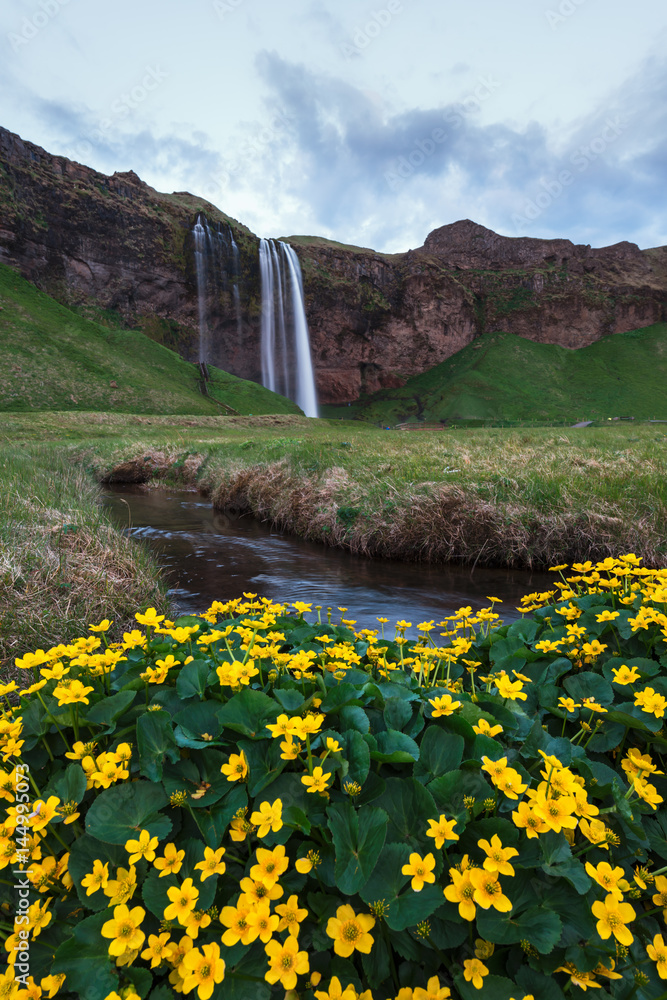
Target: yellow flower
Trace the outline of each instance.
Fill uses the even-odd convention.
[[[107,619],[105,619],[97,625],[89,624],[89,630],[93,632],[107,632],[113,623],[114,622]]]
[[[641,692],[636,692],[634,704],[640,706],[642,710],[648,714],[654,714],[657,719],[664,717],[667,706],[667,701],[662,695],[658,693],[651,687],[647,687]]]
[[[375,918],[369,914],[361,914],[357,915],[351,905],[347,904],[337,908],[336,917],[329,918],[326,930],[327,935],[334,940],[334,950],[336,954],[344,958],[349,957],[356,950],[366,954],[370,953],[374,940],[370,933],[375,924]]]
[[[661,934],[655,934],[652,944],[648,944],[646,948],[649,958],[657,964],[657,971],[661,979],[667,979],[667,947],[664,942],[663,938]]]
[[[103,863],[99,860],[95,860],[93,866],[93,872],[83,877],[81,884],[86,888],[87,897],[101,888],[104,889],[108,883],[108,863]]]
[[[635,910],[630,904],[621,902],[612,894],[608,894],[603,902],[595,901],[591,907],[592,913],[597,919],[597,932],[604,941],[613,934],[620,944],[630,946],[634,939],[632,934],[626,925],[636,918]]]
[[[511,847],[503,848],[499,835],[493,834],[491,842],[483,839],[478,841],[478,846],[488,855],[484,861],[483,866],[488,872],[497,872],[501,874],[513,876],[515,873],[513,866],[509,863],[509,859],[518,855],[518,851]]]
[[[304,908],[299,908],[298,897],[293,895],[284,903],[276,906],[275,910],[280,917],[280,922],[278,926],[278,931],[288,930],[290,936],[298,937],[299,933],[299,925],[305,918],[308,914],[308,910]]]
[[[204,929],[210,925],[211,921],[211,916],[204,911],[193,910],[185,922],[186,934],[193,939],[197,939],[200,929]]]
[[[269,968],[264,977],[269,983],[274,984],[279,981],[284,989],[288,991],[295,989],[298,975],[304,974],[309,971],[309,961],[307,952],[298,950],[298,939],[289,935],[287,939],[283,944],[275,940],[269,941],[264,948],[269,960]]]
[[[459,914],[464,920],[471,921],[475,919],[476,909],[474,901],[475,887],[471,880],[471,870],[467,868],[462,872],[450,867],[449,873],[453,883],[445,887],[444,892],[445,898],[451,902],[458,903]]]
[[[248,773],[248,763],[243,750],[239,755],[231,754],[228,763],[221,766],[221,772],[227,776],[227,780],[231,782],[240,780],[244,781]]]
[[[270,889],[287,869],[290,860],[285,856],[285,849],[284,845],[279,845],[272,850],[258,848],[256,853],[257,863],[250,868],[250,877],[256,881],[260,881]]]
[[[280,743],[281,754],[280,755],[281,759],[286,760],[296,760],[301,750],[301,743],[293,741],[291,737],[289,737]]]
[[[225,848],[221,847],[215,850],[209,847],[205,847],[205,857],[203,861],[195,865],[195,869],[202,872],[200,878],[202,882],[211,875],[223,874],[226,869],[226,864],[221,859],[225,852]]]
[[[503,727],[499,724],[492,726],[485,718],[480,718],[475,726],[473,725],[474,732],[479,735],[485,735],[492,738],[502,732],[503,732]]]
[[[485,909],[492,907],[501,912],[509,912],[512,907],[510,900],[503,894],[497,872],[490,872],[485,869],[472,869],[470,873],[470,880],[474,888],[473,901]]]
[[[192,878],[187,878],[180,887],[169,887],[166,892],[171,903],[165,909],[164,914],[164,918],[169,921],[177,919],[180,924],[185,925],[190,914],[195,908],[199,893],[198,889],[194,887]]]
[[[258,811],[252,812],[250,822],[258,827],[257,836],[261,839],[266,836],[269,832],[277,832],[283,827],[282,816],[282,803],[281,799],[276,799],[271,805],[267,800],[261,803]]]
[[[623,898],[623,893],[619,887],[619,882],[624,881],[624,870],[619,866],[613,868],[606,862],[600,862],[597,866],[593,866],[590,862],[586,862],[585,868],[588,875],[604,889],[613,896],[619,900]]]
[[[107,885],[103,887],[104,894],[110,898],[109,906],[126,903],[131,900],[136,889],[137,876],[135,867],[131,866],[129,869],[119,868],[116,873],[116,879],[108,881]]]
[[[460,708],[462,703],[459,701],[454,701],[451,695],[445,695],[429,700],[429,704],[433,707],[432,717],[435,718],[452,715],[456,709]]]
[[[523,683],[521,680],[511,681],[508,675],[503,672],[500,676],[496,677],[495,682],[499,695],[505,699],[514,700],[527,700],[527,696],[523,691]]]
[[[253,905],[264,901],[265,900],[274,901],[282,897],[284,893],[282,887],[277,883],[269,888],[261,881],[255,881],[249,877],[245,877],[240,880],[239,886],[241,893],[252,901]]]
[[[255,931],[261,942],[265,944],[271,939],[280,922],[280,917],[276,914],[271,915],[270,902],[267,900],[263,900],[255,905],[248,915],[247,920],[248,925]]]
[[[489,974],[489,970],[478,958],[464,960],[464,977],[466,981],[471,982],[475,989],[482,989],[483,985],[483,977]]]
[[[575,702],[573,698],[559,697],[558,701],[558,705],[569,713],[573,713],[575,709],[581,707],[581,704]]]
[[[158,616],[155,608],[150,606],[144,614],[138,613],[135,614],[135,618],[138,623],[151,627],[154,627],[165,619],[165,615]]]
[[[183,992],[188,993],[197,988],[198,1000],[209,1000],[213,992],[215,985],[223,981],[225,973],[225,961],[220,958],[220,949],[218,944],[214,942],[203,945],[201,951],[197,948],[190,949],[183,959],[181,967],[183,979]]]
[[[159,877],[164,877],[170,874],[176,874],[180,871],[185,854],[185,850],[177,850],[175,844],[169,843],[164,847],[164,858],[157,858],[154,862],[154,866],[160,873]]]
[[[475,957],[482,960],[492,957],[495,949],[495,944],[480,938],[476,938],[475,941]]]
[[[426,989],[418,987],[411,991],[412,996],[408,997],[404,995],[404,990],[400,990],[396,1000],[448,1000],[451,996],[450,990],[445,986],[441,987],[437,976],[429,978]]]
[[[306,787],[308,793],[325,792],[327,788],[327,784],[330,777],[330,773],[324,773],[322,768],[318,766],[313,769],[312,776],[308,775],[302,776],[301,781]]]
[[[629,668],[624,664],[617,668],[612,668],[612,672],[614,676],[614,683],[623,686],[631,684],[640,679],[641,675],[635,666]]]
[[[138,906],[130,910],[125,904],[114,907],[114,918],[104,923],[101,932],[102,936],[112,939],[108,949],[110,955],[117,958],[121,956],[127,951],[135,951],[142,947],[146,935],[140,930],[140,926],[145,916],[145,910]]]
[[[320,863],[320,857],[318,852],[310,850],[306,856],[298,859],[295,863],[296,870],[301,874],[306,874],[309,872]]]
[[[227,947],[231,947],[239,942],[246,945],[255,940],[259,931],[248,922],[248,918],[253,909],[252,902],[242,895],[235,906],[224,906],[220,914],[219,920],[227,929],[222,936],[222,943]]]
[[[434,838],[436,850],[442,848],[446,841],[455,841],[459,840],[459,835],[453,832],[456,825],[456,819],[447,820],[444,814],[440,814],[438,820],[429,819],[429,828],[426,832],[427,836]]]
[[[56,698],[59,706],[80,703],[89,704],[88,694],[95,689],[91,686],[84,686],[80,680],[74,680],[67,686],[58,686],[54,689],[53,694]]]
[[[130,854],[129,861],[130,865],[134,864],[143,857],[148,861],[154,861],[156,854],[155,850],[159,841],[157,836],[151,838],[149,831],[142,829],[138,840],[134,839],[129,839],[125,844],[125,849]]]
[[[430,853],[423,858],[417,853],[411,853],[409,859],[409,863],[402,866],[402,874],[411,876],[411,888],[416,892],[421,891],[425,883],[435,883],[435,877],[432,870],[435,866],[435,857]]]
[[[170,937],[169,933],[165,932],[158,935],[149,935],[148,942],[148,946],[141,954],[141,958],[148,961],[150,958],[151,968],[157,967],[171,955],[173,947],[170,943]]]
[[[357,994],[354,985],[350,984],[343,990],[340,981],[335,975],[330,982],[328,992],[322,991],[315,991],[315,997],[319,1000],[357,1000]],[[411,989],[409,994],[413,995]]]

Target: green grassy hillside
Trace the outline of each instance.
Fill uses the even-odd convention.
[[[512,334],[496,333],[483,335],[443,363],[408,380],[402,388],[381,391],[365,397],[348,407],[323,407],[323,416],[354,417],[388,425],[407,420],[563,421],[598,420],[616,417],[626,417],[667,419],[667,324],[657,324],[643,329],[606,337],[587,347],[574,351],[559,346],[532,342]]]
[[[37,289],[8,266],[0,265],[0,364],[3,376],[0,380],[0,411],[66,410],[177,414],[221,414],[227,412],[213,398],[242,414],[300,413],[299,408],[289,400],[258,385],[210,367],[209,400],[198,390],[198,371],[196,367],[142,333],[96,322],[68,309]]]

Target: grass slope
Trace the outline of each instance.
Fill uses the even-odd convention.
[[[9,267],[0,264],[0,363],[4,376],[0,383],[0,411],[64,410],[207,415],[225,413],[213,398],[243,414],[301,413],[296,404],[254,383],[211,367],[210,400],[199,393],[197,368],[178,355],[139,332],[93,321],[67,308],[39,290]]]
[[[667,375],[667,324],[657,324],[646,328],[606,337],[584,348],[574,351],[555,345],[536,343],[512,334],[498,332],[484,335],[444,362],[426,372],[411,378],[399,389],[384,390],[362,398],[351,406],[323,408],[323,416],[353,417],[391,425],[406,420],[538,420],[570,422],[628,416],[646,419],[667,419],[667,396],[664,391]]]

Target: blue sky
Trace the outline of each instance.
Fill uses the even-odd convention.
[[[188,190],[211,201],[261,235],[316,234],[393,253],[420,245],[431,228],[468,217],[508,236],[564,237],[601,247],[627,238],[643,247],[667,244],[667,8],[658,0],[470,0],[465,4],[443,0],[284,0],[113,0],[3,0],[0,16],[0,123],[31,141],[107,173],[131,169],[161,191]]]

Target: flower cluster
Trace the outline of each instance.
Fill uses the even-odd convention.
[[[504,626],[492,597],[487,609],[462,608],[445,620],[419,623],[417,640],[405,638],[410,622],[399,620],[392,638],[381,628],[355,630],[355,622],[300,602],[281,604],[249,594],[172,622],[148,608],[119,643],[109,643],[107,619],[74,643],[28,653],[16,662],[31,683],[2,685],[0,868],[25,872],[30,899],[15,919],[10,885],[0,889],[8,970],[0,979],[0,997],[10,1000],[86,996],[88,1000],[164,1000],[178,994],[209,998],[295,992],[317,1000],[467,1000],[474,995],[520,1000],[597,988],[604,995],[656,1000],[667,980],[667,856],[663,719],[667,708],[667,572],[643,569],[634,555],[554,569],[554,588],[521,601],[522,619]],[[30,974],[16,959],[30,947]]]

